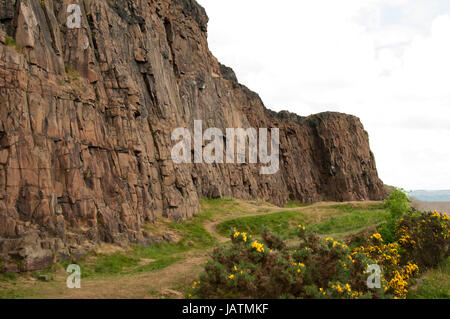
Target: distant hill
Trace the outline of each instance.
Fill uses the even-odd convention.
[[[416,190],[409,193],[409,196],[414,199],[417,200],[425,202],[450,202],[450,190],[435,190],[437,191],[429,190]]]

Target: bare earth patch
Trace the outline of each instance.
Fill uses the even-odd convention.
[[[425,202],[414,200],[412,200],[412,206],[418,210],[425,211],[432,211],[436,210],[442,213],[446,212],[450,212],[450,202]]]

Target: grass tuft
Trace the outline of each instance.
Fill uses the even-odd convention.
[[[21,48],[17,45],[13,37],[10,36],[6,36],[5,38],[5,42],[6,46],[13,48],[19,53],[23,53],[22,52]]]
[[[409,291],[408,298],[411,299],[450,299],[450,258],[446,258],[448,259],[436,268],[426,273],[419,284]]]
[[[68,65],[65,66],[65,71],[68,77],[71,82],[76,81],[80,78],[80,74],[72,67]]]
[[[226,236],[234,229],[241,232],[246,232],[252,234],[260,234],[264,229],[280,235],[285,234],[288,230],[293,228],[300,223],[303,223],[306,219],[305,214],[295,211],[286,211],[284,212],[275,213],[264,215],[239,218],[223,222],[217,226],[217,230],[221,235]]]

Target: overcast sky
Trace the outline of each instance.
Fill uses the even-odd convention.
[[[359,116],[369,134],[371,146],[376,158],[379,175],[385,183],[409,189],[450,189],[450,0],[226,0],[197,0],[205,8],[210,19],[208,31],[210,49],[221,62],[233,68],[240,82],[259,93],[267,107],[276,111],[287,110],[303,116],[324,111],[337,111]]]

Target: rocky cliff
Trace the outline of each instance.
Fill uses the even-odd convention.
[[[148,244],[158,239],[142,230],[142,226],[161,215],[177,221],[188,218],[199,212],[199,198],[229,196],[243,199],[260,198],[280,205],[292,198],[304,202],[379,199],[383,196],[382,182],[378,178],[374,158],[370,150],[367,134],[358,118],[338,113],[325,113],[307,117],[301,117],[287,112],[277,113],[267,110],[258,95],[239,84],[233,71],[219,63],[207,48],[207,14],[194,0],[0,0],[0,266],[9,272],[41,269],[58,260],[78,258],[94,245],[104,241],[124,245],[130,242]],[[280,171],[273,175],[260,175],[259,164],[174,164],[171,159],[171,132],[178,127],[193,128],[193,120],[203,120],[204,127],[231,128],[280,128]],[[77,11],[67,10],[70,4],[79,4],[81,16],[80,28],[68,28],[68,18]]]

